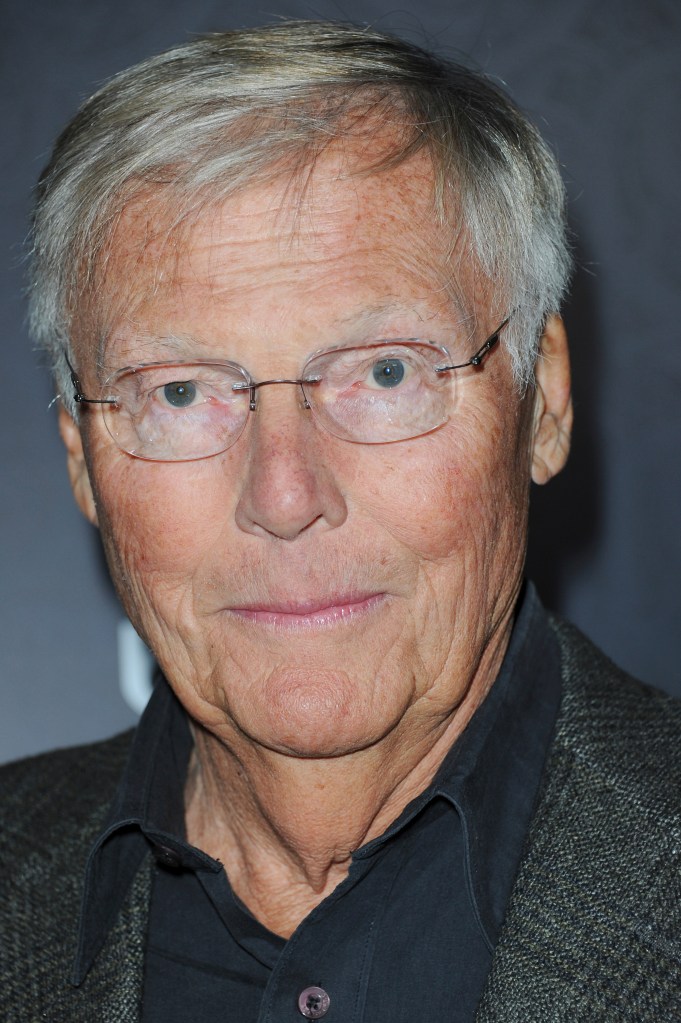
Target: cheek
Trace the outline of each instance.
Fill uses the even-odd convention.
[[[214,489],[206,483],[206,469],[199,463],[153,463],[116,457],[107,463],[94,461],[93,474],[102,537],[114,580],[120,592],[149,592],[187,582],[207,560],[218,539],[228,514],[227,507],[216,515]]]
[[[364,494],[368,516],[381,524],[400,544],[428,562],[462,556],[466,551],[489,547],[508,528],[515,532],[526,511],[529,481],[528,464],[519,444],[515,416],[511,415],[508,422],[501,423],[490,414],[488,420],[482,411],[407,445],[395,445],[380,452],[367,449],[366,463],[356,490]]]

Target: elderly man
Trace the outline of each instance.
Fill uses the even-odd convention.
[[[559,306],[568,271],[562,188],[554,160],[525,118],[489,80],[388,37],[348,26],[309,23],[204,37],[123,72],[89,100],[62,135],[41,181],[35,217],[31,325],[54,359],[71,483],[80,509],[99,527],[114,582],[128,615],[157,658],[161,674],[136,734],[5,768],[2,856],[7,927],[2,1000],[7,1020],[330,1021],[669,1021],[681,1018],[679,706],[625,677],[573,629],[548,618],[523,575],[530,480],[545,484],[566,462],[571,422],[568,355]]]

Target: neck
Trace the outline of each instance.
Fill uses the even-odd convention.
[[[412,799],[427,787],[451,743],[448,729],[405,778],[394,770],[394,762],[376,749],[333,759],[301,760],[268,751],[256,757],[238,758],[211,735],[198,730],[186,791],[188,840],[224,863],[233,890],[259,920],[275,932],[289,937],[300,921],[341,882],[348,872],[353,852],[382,833]]]

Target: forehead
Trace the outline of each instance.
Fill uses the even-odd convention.
[[[376,315],[384,328],[389,329],[390,310],[413,306],[417,314],[428,316],[448,305],[454,307],[457,320],[471,314],[470,303],[476,303],[471,260],[461,259],[462,247],[453,243],[454,231],[436,220],[432,169],[428,156],[420,153],[390,169],[372,173],[358,172],[359,156],[350,145],[332,145],[305,173],[282,175],[266,184],[246,189],[191,216],[179,218],[173,196],[153,193],[129,203],[118,221],[102,269],[93,310],[102,344],[102,362],[111,365],[126,358],[128,342],[143,335],[197,335],[207,340],[231,330],[280,335],[294,319],[304,331],[306,318],[319,332],[319,344],[333,343],[343,321]]]

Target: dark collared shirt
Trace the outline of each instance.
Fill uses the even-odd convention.
[[[494,687],[446,758],[433,782],[382,835],[356,851],[347,878],[303,920],[288,942],[264,928],[234,896],[222,865],[185,841],[182,794],[192,744],[186,716],[164,681],[158,685],[139,725],[128,764],[107,823],[91,853],[83,902],[80,952],[75,970],[76,981],[83,976],[104,940],[131,879],[151,845],[157,859],[148,932],[143,1014],[144,1023],[218,1023],[293,1023],[325,1008],[324,991],[330,1000],[323,1017],[330,1023],[398,1023],[429,1018],[471,1022],[487,975],[537,793],[560,696],[560,666],[557,645],[532,586],[528,586],[520,603],[509,647]],[[315,826],[314,796],[310,798],[310,828]]]

